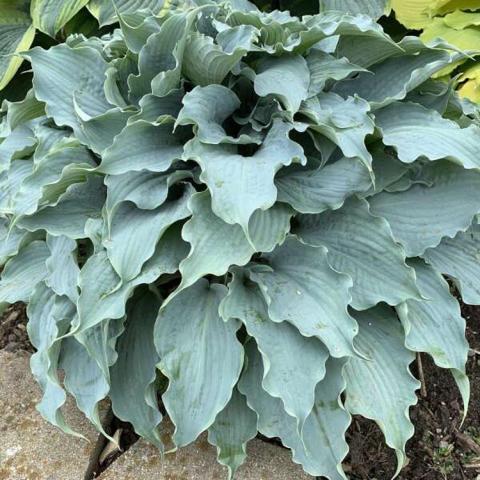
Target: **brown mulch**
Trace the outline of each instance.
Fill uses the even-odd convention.
[[[463,306],[463,314],[468,324],[467,334],[471,349],[467,368],[471,384],[471,398],[468,416],[465,422],[461,427],[462,407],[461,400],[456,386],[449,372],[436,367],[427,355],[422,355],[422,361],[427,395],[424,399],[419,393],[419,403],[411,409],[411,417],[415,426],[415,436],[407,443],[407,453],[410,463],[402,470],[398,480],[480,480],[480,307]],[[385,446],[383,435],[374,423],[355,416],[347,435],[351,449],[346,461],[346,469],[351,480],[389,480],[393,473],[396,460],[393,451]],[[0,348],[10,351],[25,350],[30,352],[34,351],[27,337],[25,307],[21,304],[15,304],[8,308],[0,318]],[[418,377],[415,363],[412,367],[413,374]]]
[[[14,352],[20,350],[24,350],[32,353],[34,350],[29,340],[26,327],[27,321],[25,304],[17,303],[7,308],[6,310],[0,318],[0,348],[10,352]]]

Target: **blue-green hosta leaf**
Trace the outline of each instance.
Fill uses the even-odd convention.
[[[358,330],[355,320],[347,313],[347,306],[351,300],[350,289],[352,285],[351,278],[332,269],[327,260],[327,250],[323,247],[315,248],[303,244],[291,237],[271,253],[263,255],[269,266],[252,267],[251,278],[260,285],[268,305],[269,317],[276,322],[288,321],[293,325],[306,337],[317,337],[324,342],[332,356],[339,357],[355,354],[352,341]]]
[[[27,50],[31,45],[34,39],[35,33],[35,29],[32,24],[28,10],[29,6],[28,0],[2,0],[0,3],[0,90],[4,89],[15,75],[23,60],[17,53]]]
[[[37,100],[33,88],[27,94],[23,100],[16,102],[6,102],[7,106],[7,120],[9,131],[10,133],[19,126],[39,117],[42,117],[45,113],[45,107],[44,103]]]
[[[388,223],[383,219],[371,215],[368,204],[365,200],[353,197],[346,201],[341,209],[334,211],[328,211],[318,215],[303,215],[298,218],[299,224],[295,233],[309,245],[326,247],[328,251],[328,258],[335,270],[349,274],[353,280],[351,307],[364,311],[380,302],[396,305],[408,299],[421,299],[421,295],[416,285],[414,270],[405,264],[405,251],[394,239]]]
[[[409,366],[416,356],[404,346],[405,338],[401,326],[392,310],[383,304],[367,311],[355,313],[355,317],[359,323],[359,332],[355,340],[358,349],[369,358],[364,359],[357,356],[349,359],[344,371],[346,382],[346,409],[353,414],[358,414],[375,421],[385,435],[387,445],[395,449],[398,463],[396,475],[405,463],[405,444],[415,431],[408,414],[409,408],[417,403],[416,391],[420,384],[410,373]]]
[[[275,184],[278,190],[278,201],[289,203],[297,212],[305,213],[320,213],[326,210],[340,208],[348,197],[356,193],[364,193],[371,187],[372,183],[371,177],[365,165],[357,158],[342,158],[334,163],[329,163],[323,167],[311,170],[312,169],[282,169],[275,178]]]
[[[258,32],[254,27],[247,25],[242,25],[223,31],[217,35],[216,42],[210,37],[194,31],[188,38],[183,59],[182,72],[193,84],[205,86],[211,84],[218,84],[222,83],[226,76],[251,49],[258,36]]]
[[[121,204],[114,215],[108,235],[103,242],[107,251],[108,257],[113,267],[123,282],[127,282],[137,277],[146,261],[154,254],[157,243],[171,225],[190,216],[187,204],[192,194],[193,188],[188,184],[179,199],[168,201],[155,210],[144,210],[137,208],[132,202],[125,202]]]
[[[33,151],[37,141],[33,132],[28,126],[20,125],[11,132],[3,141],[0,145],[0,172],[8,170],[12,159],[25,157]]]
[[[150,93],[160,96],[164,96],[174,89],[179,87],[185,45],[190,28],[196,12],[174,14],[163,23],[159,31],[151,35],[139,53],[139,76],[129,76],[128,83],[131,90],[131,97],[140,99],[144,95]]]
[[[272,397],[262,388],[263,371],[262,358],[254,342],[250,340],[245,346],[247,359],[246,366],[239,383],[239,389],[247,398],[247,404],[258,414],[258,431],[270,438],[279,437],[284,445],[292,450],[293,461],[301,464],[306,472],[313,476],[325,476],[331,480],[347,480],[341,464],[348,452],[348,446],[345,440],[345,433],[350,423],[350,417],[341,404],[340,396],[345,388],[345,382],[342,376],[344,360],[329,359],[326,366],[326,377],[316,386],[315,397],[315,403],[312,411],[305,423],[302,436],[299,435],[295,419],[287,414],[280,399]]]
[[[31,371],[42,388],[43,396],[37,408],[44,418],[67,433],[78,435],[69,428],[60,409],[66,401],[66,395],[58,377],[58,365],[61,343],[56,340],[65,334],[75,313],[75,305],[66,298],[57,296],[54,291],[47,287],[44,282],[39,282],[30,300],[27,310],[27,314],[29,319],[27,327],[29,338],[36,350],[30,360]]]
[[[124,333],[120,336],[116,349],[118,353],[118,359],[111,369],[111,390],[109,396],[112,402],[112,408],[116,416],[131,423],[137,433],[159,448],[163,448],[158,430],[158,426],[162,419],[157,402],[157,394],[154,382],[156,377],[156,365],[159,360],[153,340],[153,330],[160,303],[159,299],[150,292],[146,291],[139,297],[134,299],[127,309],[127,319]]]
[[[181,136],[173,134],[173,120],[166,120],[158,124],[153,124],[142,119],[128,125],[124,129],[115,139],[112,145],[103,154],[99,170],[106,174],[117,175],[133,171],[148,170],[154,172],[164,172],[170,168],[174,160],[182,157],[183,151],[183,142]]]
[[[341,80],[347,77],[353,73],[366,72],[364,68],[353,64],[346,58],[337,58],[319,49],[312,49],[306,57],[307,64],[310,72],[310,82],[308,94],[309,97],[319,94],[323,91],[328,80]]]
[[[460,292],[462,298],[465,303],[473,305],[480,305],[480,287],[478,281],[480,277],[480,231],[478,225],[472,225],[467,231],[458,233],[454,238],[444,238],[437,247],[427,249],[421,256],[436,269],[452,278]]]
[[[469,346],[465,336],[465,320],[461,317],[460,307],[457,301],[450,293],[449,285],[436,270],[419,259],[412,259],[407,263],[415,269],[418,285],[426,300],[419,301],[409,300],[397,306],[397,312],[405,331],[405,346],[412,351],[425,352],[429,353],[438,367],[450,369],[456,381],[462,396],[465,415],[468,406],[470,389],[468,378],[465,373],[465,367],[468,355]]]
[[[179,263],[187,254],[188,250],[187,245],[181,240],[179,227],[174,226],[167,231],[158,244],[154,255],[145,263],[139,276],[129,282],[121,284],[121,280],[112,266],[105,251],[101,249],[89,258],[81,270],[79,277],[80,296],[78,302],[78,317],[74,325],[74,330],[78,332],[85,331],[106,319],[119,319],[125,315],[125,304],[137,285],[152,283],[162,275],[168,273],[173,273],[178,270]]]
[[[325,363],[329,355],[324,345],[317,338],[309,338],[302,336],[294,326],[287,322],[276,323],[270,320],[267,305],[260,289],[256,284],[248,280],[240,269],[233,269],[234,278],[229,285],[229,292],[220,305],[220,313],[225,320],[232,318],[239,319],[245,324],[248,334],[254,338],[262,355],[264,367],[264,375],[261,386],[273,397],[280,398],[287,413],[297,419],[299,432],[303,430],[304,424],[314,405],[315,387],[325,376]]]
[[[18,207],[16,205],[17,194],[22,184],[24,179],[30,175],[33,169],[34,164],[32,159],[27,159],[25,160],[15,160],[11,165],[9,170],[0,173],[0,214],[6,215],[13,214]]]
[[[213,424],[208,431],[208,442],[217,447],[217,458],[219,463],[228,467],[229,474],[228,479],[233,480],[237,469],[241,466],[247,457],[246,450],[246,443],[257,435],[257,417],[254,411],[248,407],[245,397],[234,388],[231,398],[227,405],[217,416]]]
[[[302,163],[306,162],[302,147],[289,138],[289,133],[292,129],[292,125],[279,120],[275,120],[261,147],[252,157],[244,157],[236,152],[236,146],[228,145],[207,145],[193,140],[185,146],[185,159],[192,158],[200,164],[202,171],[200,179],[206,183],[212,195],[212,208],[215,214],[230,224],[238,223],[247,233],[249,220],[255,210],[260,209],[265,210],[273,205],[276,201],[277,193],[273,180],[276,172],[283,166],[296,162]]]
[[[320,10],[335,10],[345,12],[352,14],[358,14],[360,13],[368,15],[373,18],[377,19],[384,15],[389,13],[390,9],[389,0],[320,0]]]
[[[32,0],[30,7],[31,16],[32,18],[34,27],[51,36],[54,37],[61,28],[79,11],[87,4],[89,0]]]
[[[158,97],[152,94],[145,95],[139,102],[140,112],[131,118],[129,122],[133,122],[136,120],[144,120],[152,123],[160,121],[160,117],[172,117],[176,119],[182,107],[182,100],[185,92],[181,89],[174,89],[167,95],[162,97]]]
[[[169,387],[162,397],[166,410],[176,427],[173,439],[178,448],[195,440],[199,434],[213,424],[217,415],[224,409],[232,395],[232,391],[239,377],[243,362],[243,350],[235,335],[240,325],[236,320],[223,321],[218,312],[220,302],[227,292],[224,286],[217,284],[209,285],[208,280],[202,279],[192,286],[181,292],[160,310],[155,327],[154,338],[156,347],[161,359],[158,367],[169,380]]]
[[[480,209],[480,173],[472,170],[466,170],[448,161],[439,161],[424,168],[422,178],[429,182],[433,185],[415,184],[408,190],[393,193],[383,192],[369,198],[372,214],[384,217],[390,225],[395,239],[403,245],[408,256],[420,256],[427,248],[437,246],[445,236],[452,238],[460,231],[465,231],[470,225],[474,216]],[[431,228],[434,221],[435,228]]]
[[[114,2],[111,0],[90,0],[88,7],[93,16],[95,16],[101,26],[108,25],[117,21],[117,16],[116,12],[123,14],[133,13],[139,10],[148,10],[155,14],[159,13],[163,6],[168,7],[172,2],[168,0],[115,0]]]
[[[239,225],[225,223],[222,219],[214,214],[211,207],[211,199],[207,190],[193,195],[188,206],[193,216],[185,224],[182,231],[182,237],[185,241],[189,242],[191,246],[189,255],[181,262],[179,268],[182,275],[182,280],[179,290],[194,284],[199,279],[208,274],[220,276],[226,273],[231,265],[238,265],[242,266],[248,263],[255,252]],[[209,255],[213,248],[216,255]]]
[[[222,126],[223,122],[235,112],[240,106],[240,101],[236,94],[231,90],[221,85],[213,85],[202,87],[198,86],[184,96],[182,101],[184,106],[180,111],[175,125],[196,125],[196,136],[198,140],[204,143],[216,144],[223,143],[251,143],[250,137],[246,135],[242,135],[238,138],[234,138],[228,135]]]
[[[356,95],[368,101],[373,109],[381,108],[397,100],[404,99],[409,92],[430,78],[433,74],[452,62],[454,57],[444,49],[426,47],[417,37],[406,37],[399,45],[405,49],[405,54],[393,57],[369,67],[369,71],[362,72],[353,79],[348,79],[338,83],[334,86],[334,91],[343,96]]]
[[[299,110],[301,102],[307,98],[310,82],[310,72],[306,60],[302,57],[298,55],[286,56],[268,58],[260,63],[254,81],[254,88],[257,95],[264,97],[270,95],[277,97],[283,104],[288,111],[294,114]]]
[[[140,209],[147,210],[152,210],[161,206],[167,199],[169,187],[178,181],[192,176],[191,172],[187,170],[180,169],[161,173],[151,172],[146,170],[140,171],[133,171],[118,175],[107,175],[104,181],[107,188],[106,214],[108,218],[112,218],[121,202],[131,202]]]
[[[142,9],[137,11],[120,15],[119,20],[121,30],[120,39],[131,53],[137,54],[142,50],[149,37],[160,30],[160,19],[154,16],[147,10]],[[137,57],[134,60],[136,71],[130,73],[138,74]],[[129,56],[127,51],[127,57]]]
[[[56,295],[65,296],[75,304],[78,298],[77,279],[80,271],[77,261],[77,245],[75,241],[65,236],[56,236],[47,235],[46,243],[50,251],[50,255],[45,264],[48,274],[45,280],[46,285],[52,289]]]
[[[47,114],[54,119],[57,125],[62,126],[66,125],[78,132],[80,125],[79,119],[75,109],[74,101],[75,95],[81,95],[82,110],[91,117],[102,114],[113,107],[106,100],[104,89],[105,74],[108,65],[97,50],[89,46],[80,46],[76,48],[72,48],[65,44],[60,44],[47,50],[37,47],[28,52],[34,74],[33,84],[36,96],[39,100],[45,102]]]
[[[21,248],[16,256],[11,258],[5,265],[0,278],[0,303],[6,302],[11,304],[19,301],[28,302],[29,299],[37,284],[43,280],[47,274],[45,267],[45,262],[50,254],[45,241],[37,240],[28,244]]]
[[[59,197],[48,195],[53,191],[61,194],[53,186],[62,182],[68,182],[69,173],[72,173],[72,165],[89,170],[93,170],[95,163],[90,152],[84,147],[73,141],[66,140],[65,142],[61,142],[46,155],[34,163],[33,170],[22,182],[15,198],[15,209],[13,213],[17,216],[28,215],[35,213],[40,203],[54,203]]]
[[[369,169],[371,169],[372,157],[365,145],[365,137],[373,133],[375,126],[374,122],[369,115],[370,107],[368,103],[362,99],[349,97],[345,100],[337,94],[329,92],[320,94],[307,100],[302,106],[301,112],[307,116],[310,129],[326,137],[340,148],[346,158],[359,157]]]
[[[27,230],[32,231],[43,229],[54,236],[63,235],[73,239],[85,238],[85,225],[89,218],[99,218],[101,215],[101,210],[105,202],[105,189],[102,178],[98,176],[90,176],[85,183],[78,183],[68,186],[55,205],[42,208],[32,215],[21,217],[18,221],[18,226]]]
[[[480,140],[480,127],[474,124],[462,129],[457,123],[444,118],[436,111],[427,109],[421,105],[410,103],[395,103],[376,112],[376,122],[382,132],[384,144],[395,148],[399,159],[406,163],[412,163],[420,157],[426,157],[430,160],[450,159],[460,164],[465,168],[471,169],[480,167],[480,160],[478,154],[478,147]]]
[[[91,357],[84,346],[76,339],[70,336],[63,340],[60,356],[60,368],[64,370],[65,374],[64,385],[66,389],[75,399],[78,407],[92,423],[97,429],[101,433],[108,438],[112,438],[104,431],[99,414],[99,402],[105,398],[109,391],[109,384],[95,360]]]
[[[10,257],[17,255],[19,250],[24,246],[36,239],[43,239],[43,232],[31,233],[16,227],[11,227],[8,220],[0,217],[0,266],[4,265]]]

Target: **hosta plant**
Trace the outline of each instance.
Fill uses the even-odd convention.
[[[73,36],[47,49],[36,47],[22,54],[33,70],[33,86],[21,102],[4,102],[0,150],[0,262],[4,265],[0,283],[0,303],[28,302],[29,335],[36,350],[30,365],[45,394],[37,408],[48,421],[73,435],[61,412],[68,391],[80,409],[102,433],[98,403],[109,397],[115,416],[131,423],[138,434],[162,450],[162,412],[166,412],[175,426],[173,441],[178,448],[191,443],[205,430],[230,478],[245,459],[246,444],[259,432],[267,437],[278,437],[308,474],[334,480],[347,478],[341,466],[349,450],[344,436],[354,414],[375,420],[398,457],[397,473],[406,462],[405,445],[415,430],[408,416],[420,384],[409,371],[417,352],[424,352],[453,375],[467,409],[470,387],[465,372],[468,346],[454,286],[468,304],[479,304],[480,129],[477,112],[459,100],[449,86],[428,78],[465,56],[436,41],[428,46],[412,36],[395,43],[371,17],[328,11],[298,19],[287,11],[263,12],[246,0],[181,2],[159,15],[137,8],[120,13],[120,24],[98,37]]]

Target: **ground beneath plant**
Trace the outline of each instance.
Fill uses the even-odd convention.
[[[460,426],[463,407],[455,384],[450,373],[435,367],[426,354],[421,357],[426,397],[419,392],[419,402],[411,411],[411,417],[415,425],[416,433],[406,446],[409,463],[398,478],[402,480],[460,480],[469,479],[480,480],[480,308],[464,306],[463,313],[469,325],[467,333],[471,349],[468,362],[468,373],[471,380],[471,399],[468,416],[464,424]],[[391,450],[385,446],[381,432],[373,422],[355,417],[348,433],[348,441],[352,449],[345,463],[347,472],[352,480],[385,480],[391,478],[394,470],[395,456]],[[0,348],[10,351],[25,350],[32,352],[33,348],[29,342],[26,330],[27,322],[24,305],[16,304],[7,309],[0,319]],[[128,424],[124,424],[122,439],[126,446],[137,439],[128,430]],[[414,374],[419,377],[418,362],[412,369]],[[111,463],[112,457],[105,462]]]

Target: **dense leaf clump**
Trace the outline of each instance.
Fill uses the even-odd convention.
[[[408,370],[417,352],[428,352],[439,367],[451,370],[467,406],[470,386],[464,370],[468,349],[459,305],[443,275],[450,277],[467,303],[480,304],[479,229],[476,216],[480,211],[480,128],[474,107],[458,99],[449,85],[429,80],[431,75],[465,57],[438,41],[427,46],[413,36],[395,43],[371,17],[330,11],[298,19],[286,11],[262,12],[247,0],[199,1],[154,15],[137,7],[120,13],[120,28],[97,38],[73,35],[49,49],[36,47],[24,54],[33,71],[33,87],[21,102],[4,102],[0,150],[0,263],[4,265],[0,283],[0,303],[28,302],[29,333],[36,350],[30,365],[45,394],[37,408],[48,421],[73,434],[60,412],[68,391],[99,430],[98,403],[108,396],[116,416],[132,424],[136,432],[163,451],[160,399],[176,429],[172,440],[181,448],[205,432],[232,476],[244,459],[246,443],[258,433],[279,438],[309,475],[346,479],[341,465],[349,450],[344,436],[354,413],[375,420],[383,431],[386,443],[396,451],[399,471],[405,462],[405,442],[414,434],[408,411],[415,402],[419,383]],[[64,383],[57,374],[59,368],[65,371]]]

